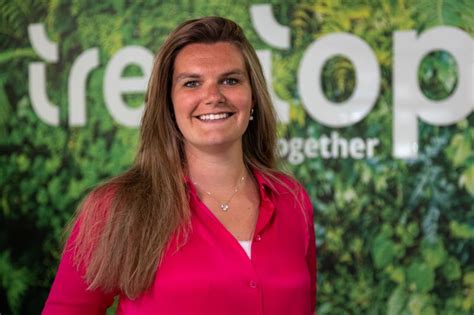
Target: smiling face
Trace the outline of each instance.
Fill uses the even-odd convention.
[[[191,44],[184,47],[175,58],[171,95],[177,124],[184,138],[185,150],[189,150],[191,145],[194,149],[201,149],[237,147],[241,148],[242,142],[242,136],[247,128],[252,106],[252,92],[242,53],[234,44],[222,42],[211,44]]]

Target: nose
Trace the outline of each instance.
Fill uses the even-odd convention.
[[[222,103],[225,99],[220,88],[218,83],[209,83],[206,88],[205,91],[205,104],[211,105],[216,104]]]

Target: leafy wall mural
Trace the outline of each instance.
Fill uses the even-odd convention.
[[[393,90],[393,35],[395,31],[414,30],[421,32],[440,25],[454,26],[474,36],[474,6],[471,1],[336,1],[268,1],[278,22],[291,28],[291,48],[286,50],[269,47],[256,33],[250,17],[250,6],[261,1],[189,1],[160,1],[155,3],[144,1],[0,1],[0,278],[0,314],[37,314],[44,303],[59,260],[64,228],[82,197],[99,182],[126,169],[133,159],[137,143],[137,129],[121,126],[104,106],[103,83],[106,64],[123,46],[140,45],[155,53],[171,29],[187,18],[208,15],[223,15],[238,22],[257,49],[270,49],[272,53],[273,88],[277,96],[290,105],[290,123],[280,125],[281,138],[316,138],[336,132],[343,138],[376,138],[380,142],[373,157],[355,158],[307,158],[300,164],[282,163],[307,187],[315,206],[318,252],[318,314],[469,315],[474,313],[474,120],[473,114],[453,125],[440,127],[419,121],[419,153],[417,159],[403,160],[392,157]],[[381,72],[381,89],[375,106],[362,121],[345,128],[331,128],[318,123],[307,114],[301,100],[295,79],[306,48],[321,36],[345,31],[364,40],[375,53]],[[27,30],[31,23],[44,23],[48,37],[59,46],[59,62],[47,65],[47,95],[60,109],[60,126],[46,125],[33,110],[28,85],[28,65],[40,59],[31,46]],[[68,82],[72,64],[84,50],[99,47],[99,66],[90,74],[86,87],[87,120],[85,126],[75,127],[68,124]],[[444,99],[454,92],[458,83],[458,65],[449,53],[438,51],[426,56],[418,70],[418,78],[424,94],[431,99]],[[357,87],[357,76],[350,60],[339,55],[326,63],[322,74],[325,97],[335,102],[345,101]],[[143,100],[143,93],[125,96],[130,107],[139,106]],[[129,67],[124,74],[130,76],[140,74],[140,69]]]

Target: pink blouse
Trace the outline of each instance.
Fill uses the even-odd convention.
[[[316,302],[316,251],[313,218],[313,208],[306,192],[298,185],[286,178],[282,178],[285,183],[295,190],[297,198],[279,183],[271,181],[258,172],[253,172],[259,185],[261,202],[256,228],[251,246],[251,260],[234,237],[199,199],[194,187],[189,182],[192,230],[188,242],[176,252],[172,247],[165,253],[163,261],[156,273],[153,284],[140,296],[133,300],[119,294],[118,314],[128,315],[145,314],[160,314],[164,315],[189,314],[203,315],[222,314],[235,315],[240,314],[297,315],[314,314]],[[72,264],[72,253],[67,250],[63,256],[43,312],[44,315],[92,314],[105,314],[106,310],[113,302],[114,294],[106,294],[98,290],[88,290],[82,276]]]

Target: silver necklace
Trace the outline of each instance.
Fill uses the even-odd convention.
[[[237,183],[235,188],[232,194],[227,200],[223,202],[218,199],[210,192],[203,189],[202,188],[197,182],[193,182],[196,187],[200,187],[202,191],[204,191],[208,196],[212,198],[218,202],[222,211],[226,212],[230,209],[230,205],[229,205],[231,201],[240,189],[241,186],[245,179],[245,176],[242,176]]]

